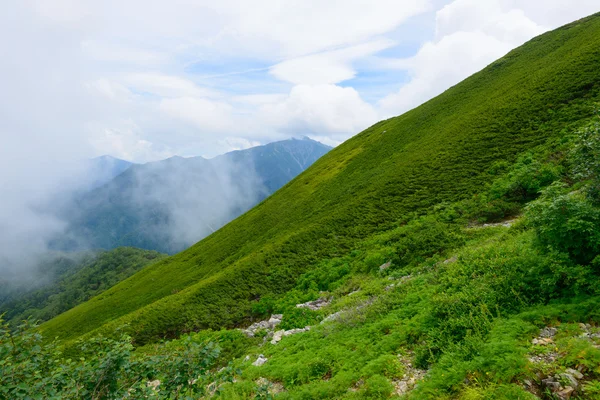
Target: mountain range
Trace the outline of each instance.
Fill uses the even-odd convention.
[[[100,249],[110,249],[122,246],[129,246],[171,253],[180,251],[216,230],[270,195],[308,167],[331,148],[309,138],[287,140],[225,154],[209,160],[202,157],[174,157],[161,161],[144,164],[134,164],[106,157],[94,160],[96,183],[101,181],[101,170],[105,177],[116,175],[92,190],[76,197],[60,217],[69,223],[66,233],[53,241],[53,248],[63,250]]]

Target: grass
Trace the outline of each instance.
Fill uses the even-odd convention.
[[[600,98],[600,15],[594,15],[534,39],[434,99],[398,117],[379,122],[331,151],[298,177],[250,211],[185,251],[152,265],[101,294],[42,325],[39,330],[46,336],[69,340],[100,333],[109,333],[125,323],[137,346],[203,329],[231,328],[251,321],[253,309],[262,298],[278,298],[298,284],[298,279],[314,270],[326,260],[347,257],[363,243],[382,233],[396,230],[436,206],[470,201],[491,178],[490,171],[499,160],[512,165],[521,154],[542,145],[551,147],[590,119]],[[460,303],[460,294],[450,290],[476,273],[483,278],[483,284],[471,288],[486,296],[486,285],[492,283],[496,294],[480,303],[493,313],[495,304],[506,310],[518,309],[521,299],[512,296],[509,283],[520,280],[518,260],[505,253],[502,266],[509,275],[497,281],[474,254],[465,253],[473,263],[455,276],[451,274],[436,284],[450,289],[435,296],[436,318],[444,317],[450,325],[438,327],[464,333],[468,330],[463,311],[474,305]],[[407,265],[427,259],[431,254],[409,254],[410,239],[405,239],[405,251],[397,256]],[[398,313],[405,314],[417,307],[410,303],[432,292],[423,284],[423,291],[401,301]],[[442,350],[447,341],[416,349],[422,361]],[[410,326],[427,326],[427,315],[415,313],[406,322]],[[400,334],[410,338],[423,333],[416,328]],[[297,376],[304,382],[311,382],[313,371]],[[382,329],[396,317],[390,317],[390,321],[377,323],[372,329]],[[435,252],[448,252],[452,246],[446,244]],[[495,257],[492,245],[485,257]],[[423,232],[437,241],[436,232]],[[525,233],[520,238],[526,242],[533,239]],[[344,386],[350,378],[339,377]],[[537,262],[536,254],[530,254],[533,263]],[[449,318],[463,312],[461,319]],[[511,242],[514,251],[520,244]]]

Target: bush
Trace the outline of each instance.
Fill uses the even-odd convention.
[[[588,181],[587,191],[590,198],[595,202],[600,202],[600,122],[596,121],[577,133],[570,156],[571,156],[573,176],[577,180]]]
[[[44,344],[41,335],[34,330],[35,326],[28,322],[19,326],[14,332],[10,331],[8,325],[0,319],[0,398],[11,398],[44,399],[49,398],[72,399],[88,398],[92,399],[133,397],[138,398],[174,398],[205,394],[208,381],[209,368],[213,365],[219,354],[219,348],[211,343],[196,343],[189,337],[181,341],[181,351],[149,356],[137,356],[132,352],[133,348],[130,337],[123,335],[118,339],[97,337],[81,343],[81,356],[78,360],[66,359],[54,343]],[[226,368],[219,374],[210,378],[216,385],[231,379],[233,374],[230,368]],[[156,379],[161,383],[155,387],[148,383]]]
[[[528,153],[520,157],[510,172],[495,181],[490,189],[491,199],[499,199],[503,198],[511,201],[515,201],[523,203],[536,198],[539,194],[540,190],[554,182],[560,175],[559,168],[551,163],[542,163],[534,159],[532,153]]]
[[[539,240],[542,245],[567,253],[577,262],[584,264],[590,264],[600,252],[600,210],[591,203],[586,196],[578,192],[565,193],[565,184],[557,183],[546,189],[540,199],[529,204],[526,209],[528,220],[535,229]]]

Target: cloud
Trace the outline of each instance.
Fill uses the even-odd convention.
[[[436,14],[436,30],[435,39],[424,44],[415,56],[406,59],[386,60],[387,67],[407,70],[410,74],[410,80],[397,91],[380,100],[378,104],[385,116],[398,115],[435,96],[481,69],[514,48],[546,30],[527,17],[522,10],[509,8],[499,0],[492,0],[484,2],[473,0],[457,0],[441,8]]]
[[[214,133],[228,131],[233,128],[231,121],[232,108],[229,104],[210,100],[203,98],[185,97],[170,99],[163,99],[160,103],[160,110],[167,115],[191,123],[200,130]]]
[[[270,73],[278,79],[297,84],[308,84],[312,85],[325,84],[333,84],[353,78],[356,74],[356,70],[352,68],[352,63],[358,59],[377,53],[393,45],[392,41],[385,39],[379,39],[379,40],[348,47],[342,49],[309,55],[284,61],[275,65],[270,68]]]
[[[298,85],[293,87],[287,98],[283,101],[263,106],[260,111],[259,119],[286,132],[321,135],[325,131],[331,136],[336,136],[338,141],[342,136],[345,140],[353,133],[364,129],[377,120],[377,114],[373,107],[361,99],[357,91],[350,87],[344,87],[328,84],[320,85]]]
[[[217,91],[201,87],[190,80],[175,76],[157,73],[136,73],[124,76],[124,83],[133,89],[140,92],[144,92],[161,97],[169,98],[176,97],[208,97],[206,96],[217,97],[221,96]]]

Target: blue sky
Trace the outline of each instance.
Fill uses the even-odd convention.
[[[137,162],[153,161],[174,155],[211,157],[228,151],[288,138],[307,136],[334,146],[383,118],[401,114],[445,90],[532,37],[598,10],[597,0],[527,0],[318,0],[223,0],[218,2],[201,0],[102,0],[25,0],[9,4],[0,19],[0,47],[6,61],[0,66],[0,79],[6,95],[0,102],[0,134],[7,144],[5,157],[17,163],[26,157],[43,159],[46,165],[74,158],[107,154]]]

